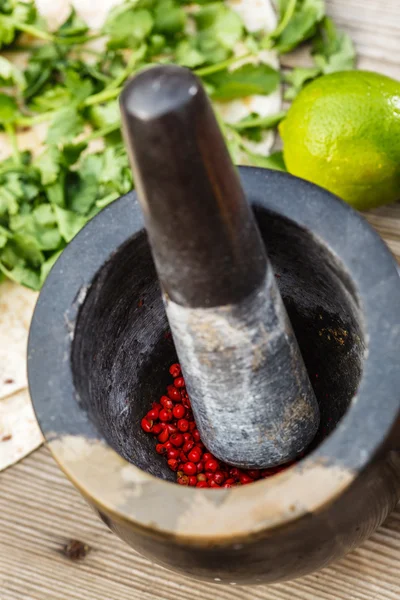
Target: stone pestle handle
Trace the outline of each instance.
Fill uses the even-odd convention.
[[[147,69],[128,82],[120,97],[124,135],[170,325],[200,434],[209,451],[225,462],[243,468],[266,468],[294,460],[313,440],[319,424],[319,409],[290,323],[287,315],[251,209],[244,195],[237,172],[231,160],[208,98],[199,80],[189,69],[169,65]]]

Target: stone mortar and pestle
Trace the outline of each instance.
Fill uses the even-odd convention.
[[[147,69],[128,83],[121,97],[123,129],[137,189],[100,212],[68,245],[49,274],[36,306],[29,337],[28,366],[30,392],[40,426],[56,461],[109,527],[138,551],[160,564],[196,578],[235,585],[275,582],[300,576],[329,564],[362,542],[382,522],[400,498],[400,281],[394,260],[381,239],[358,213],[328,192],[282,172],[233,166],[210,104],[198,79],[188,70],[170,65]],[[230,489],[204,489],[177,485],[165,459],[154,451],[155,441],[140,428],[142,418],[167,387],[169,365],[179,360],[203,443],[218,459],[241,468],[267,468],[297,462],[273,477]]]

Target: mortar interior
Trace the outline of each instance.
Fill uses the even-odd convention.
[[[172,481],[176,476],[169,469],[164,458],[156,454],[154,438],[141,430],[140,421],[153,402],[157,401],[171,380],[167,369],[177,358],[160,295],[160,290],[146,235],[142,229],[113,254],[96,276],[81,309],[76,326],[72,352],[72,364],[75,386],[83,406],[108,444],[127,460],[154,475]],[[365,343],[362,324],[362,311],[350,276],[325,244],[294,222],[256,206],[254,212],[308,371],[320,406],[321,418],[320,428],[311,447],[315,447],[334,429],[345,413],[357,389],[361,374]]]

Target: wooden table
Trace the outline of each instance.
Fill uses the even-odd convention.
[[[236,588],[194,582],[152,564],[137,554],[112,534],[94,514],[60,471],[44,447],[0,475],[0,600],[189,600],[338,600],[400,600],[400,508],[395,511],[369,541],[334,565],[310,576],[289,583],[253,588]],[[400,2],[396,0],[327,0],[329,11],[338,25],[350,33],[358,48],[360,68],[376,70],[400,79]],[[400,204],[372,212],[366,217],[385,239],[392,251],[400,262]],[[64,555],[63,549],[72,538],[86,543],[90,549],[85,558],[74,561]],[[301,54],[287,60],[298,63],[307,59]]]

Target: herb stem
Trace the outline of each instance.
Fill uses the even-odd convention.
[[[50,33],[28,24],[19,22],[9,18],[6,20],[18,30],[28,34],[36,38],[51,42],[55,42],[55,37]]]
[[[29,127],[49,121],[54,116],[57,111],[53,110],[42,113],[36,115],[31,117],[22,117],[16,120],[16,124],[22,127]]]
[[[146,44],[142,44],[138,49],[131,54],[125,68],[113,81],[112,83],[108,85],[106,89],[111,90],[109,89],[119,88],[124,81],[132,74],[133,74],[133,70],[136,65],[145,55],[147,48]]]
[[[10,123],[5,123],[4,126],[6,132],[9,138],[11,143],[12,153],[13,158],[17,166],[21,164],[21,156],[18,148],[17,137],[16,137],[14,124]]]
[[[289,0],[286,10],[281,20],[274,31],[269,35],[273,40],[279,36],[287,26],[293,15],[295,11],[297,3],[297,0]]]
[[[228,124],[229,127],[237,131],[237,132],[257,127],[260,127],[264,129],[270,129],[274,127],[280,123],[286,115],[286,111],[281,111],[273,115],[265,117],[259,117],[245,120],[241,122],[234,123]]]
[[[92,106],[116,98],[120,94],[122,90],[122,85],[121,87],[109,89],[105,89],[98,93],[90,96],[85,99],[83,103],[84,107]]]
[[[80,143],[83,142],[87,143],[96,139],[103,137],[120,129],[121,125],[120,121],[115,123],[111,124],[102,128],[100,128],[91,132],[91,133],[80,140]]]
[[[241,61],[255,55],[252,53],[248,53],[243,55],[230,57],[231,58],[211,66],[201,68],[194,70],[195,74],[200,77],[204,77],[226,69],[231,66]]]

